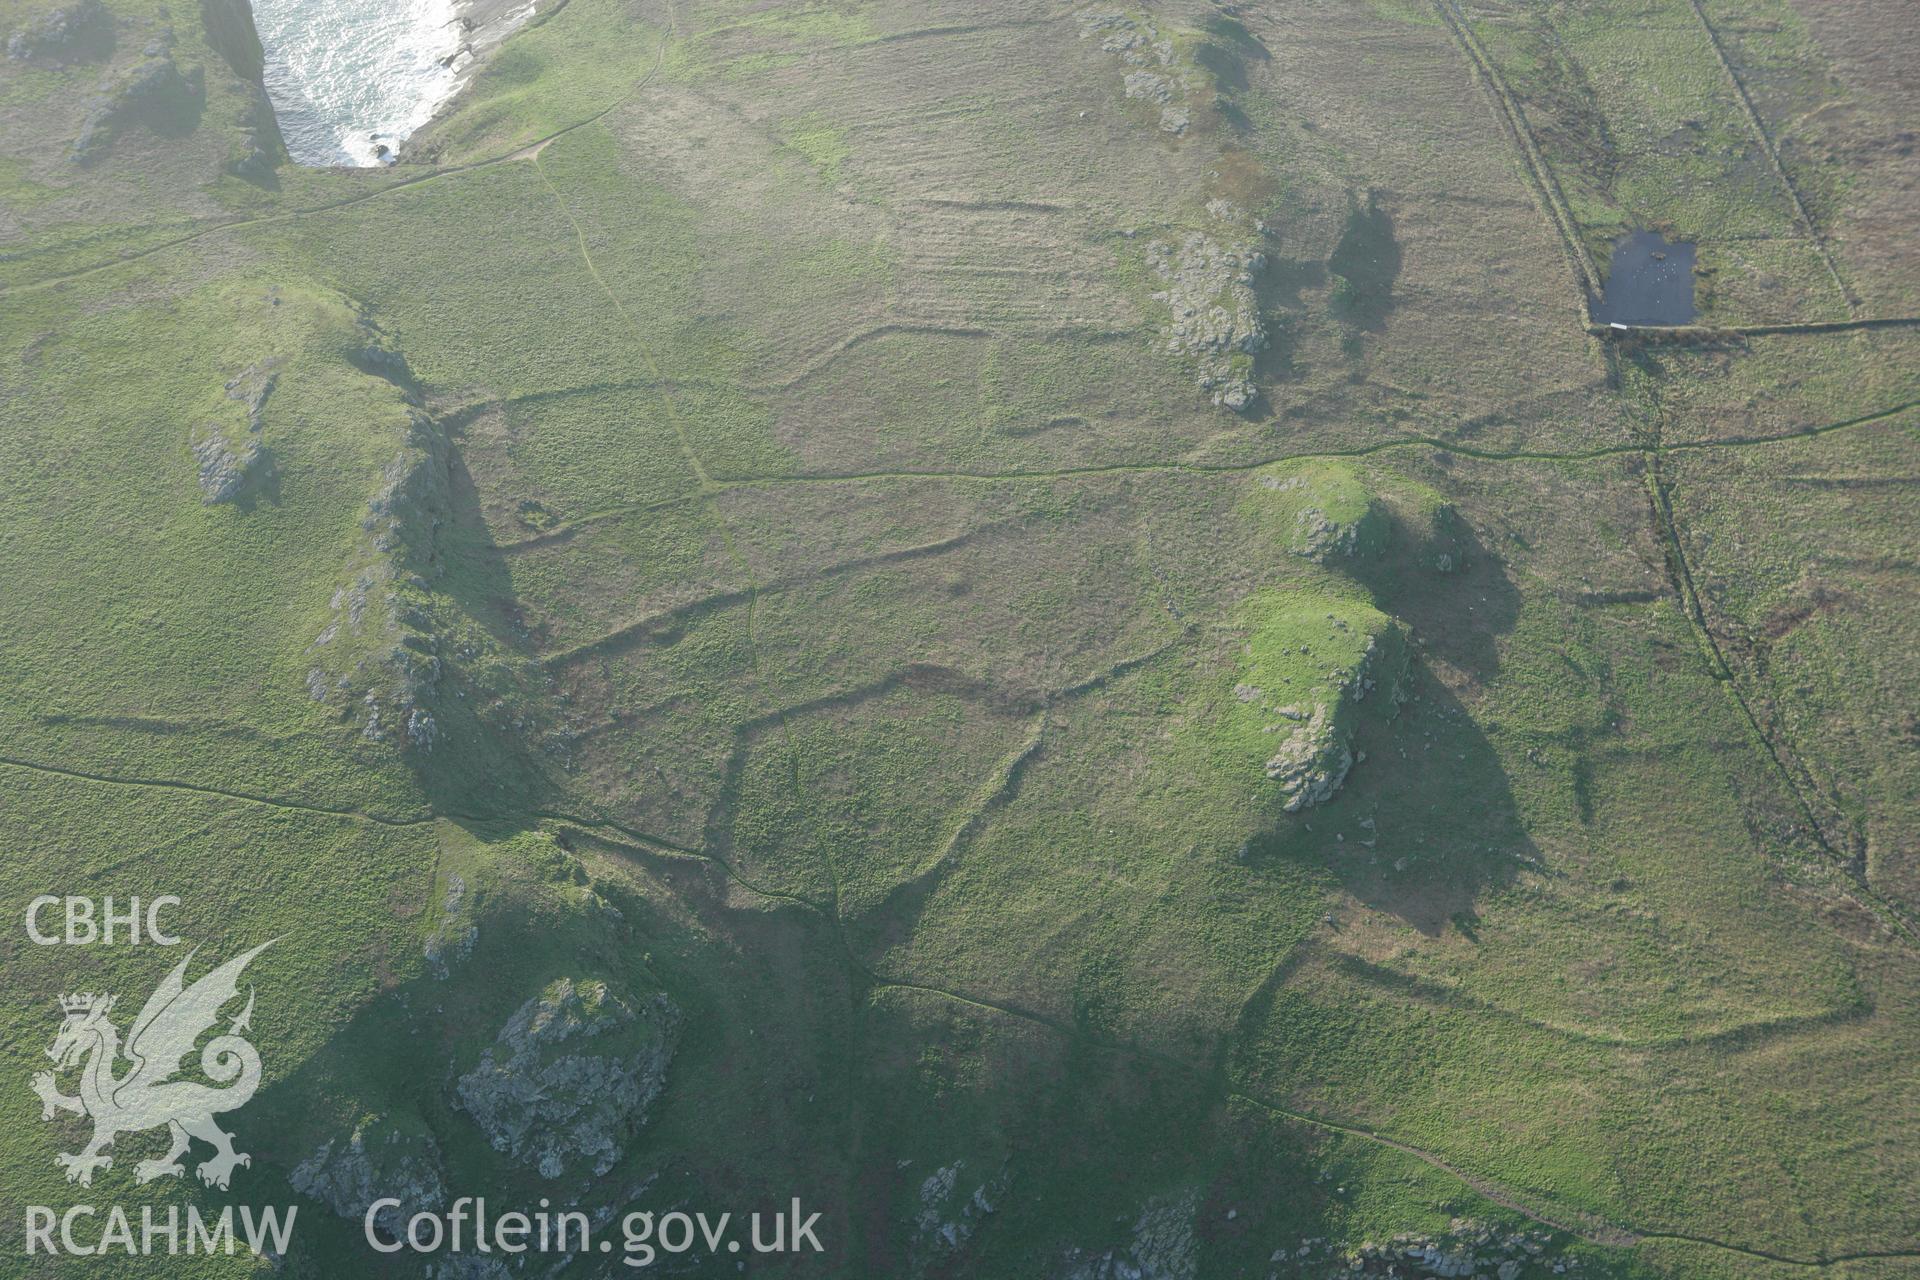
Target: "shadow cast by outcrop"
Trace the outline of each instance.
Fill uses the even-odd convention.
[[[1349,211],[1344,230],[1326,266],[1334,282],[1329,304],[1333,316],[1354,331],[1371,332],[1381,331],[1394,304],[1393,289],[1401,270],[1402,256],[1391,216],[1375,192],[1369,192],[1364,202],[1356,200]]]
[[[1479,683],[1489,682],[1499,673],[1498,637],[1511,632],[1519,616],[1520,596],[1501,563],[1466,522],[1449,508],[1440,508],[1423,524],[1415,524],[1404,511],[1391,511],[1387,553],[1375,561],[1357,563],[1354,571],[1388,610],[1412,626],[1417,642],[1427,654],[1466,674]]]
[[[1519,594],[1502,564],[1451,507],[1443,504],[1415,512],[1403,501],[1386,506],[1386,531],[1380,554],[1341,561],[1387,611],[1410,628],[1414,654],[1398,713],[1387,720],[1359,721],[1353,739],[1355,764],[1336,794],[1321,805],[1280,817],[1274,830],[1250,848],[1251,861],[1269,858],[1317,862],[1327,867],[1353,898],[1393,915],[1432,937],[1452,926],[1470,938],[1474,902],[1488,890],[1510,883],[1521,866],[1538,861],[1502,762],[1462,696],[1495,678],[1499,669],[1499,637],[1513,630],[1519,614]]]

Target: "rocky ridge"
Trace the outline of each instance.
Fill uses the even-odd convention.
[[[1266,267],[1266,255],[1252,238],[1220,238],[1192,230],[1177,242],[1157,238],[1147,246],[1147,263],[1164,287],[1152,296],[1169,311],[1167,349],[1190,359],[1198,367],[1198,385],[1215,404],[1239,412],[1249,407],[1257,392],[1249,376],[1255,355],[1271,345],[1254,288],[1257,275]],[[1222,235],[1234,224],[1221,221]]]
[[[1149,242],[1146,262],[1162,286],[1152,298],[1168,310],[1166,348],[1197,365],[1199,386],[1215,404],[1240,413],[1253,405],[1257,392],[1250,378],[1255,356],[1271,344],[1254,286],[1267,261],[1260,240],[1265,226],[1225,198],[1205,201],[1206,226]],[[1193,126],[1194,113],[1217,94],[1212,76],[1194,59],[1191,33],[1166,32],[1144,13],[1111,8],[1087,8],[1076,13],[1082,39],[1099,39],[1100,49],[1120,62],[1124,96],[1156,108],[1159,130],[1178,138]]]
[[[404,357],[371,333],[354,360],[362,369],[389,382],[400,392],[405,423],[396,453],[383,470],[380,486],[369,499],[361,521],[362,545],[348,580],[330,597],[331,620],[308,648],[319,659],[306,680],[309,694],[316,702],[336,704],[360,722],[362,736],[369,741],[395,740],[404,747],[430,753],[441,736],[433,708],[445,669],[432,580],[440,574],[436,540],[450,508],[451,449],[444,432],[422,408]]]
[[[308,647],[307,694],[337,718],[357,726],[364,741],[391,744],[421,764],[454,741],[491,753],[497,771],[504,756],[523,760],[531,744],[563,755],[568,738],[564,728],[548,733],[550,681],[497,617],[490,622],[449,585],[450,540],[461,518],[454,489],[458,459],[449,428],[429,413],[406,358],[373,327],[361,320],[360,343],[347,352],[351,364],[375,383],[373,411],[395,424],[397,444],[360,516],[360,537],[329,600],[329,619]]]

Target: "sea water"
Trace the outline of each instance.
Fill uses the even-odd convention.
[[[308,165],[379,165],[458,88],[461,78],[454,64],[464,36],[456,0],[252,0],[256,23],[266,55],[265,79],[288,150],[296,162]]]

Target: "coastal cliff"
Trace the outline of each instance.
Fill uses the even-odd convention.
[[[238,132],[228,166],[239,176],[260,179],[288,157],[265,85],[265,57],[249,0],[201,0],[200,13],[206,41],[244,88],[243,107],[236,121]]]

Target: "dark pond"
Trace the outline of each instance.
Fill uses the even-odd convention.
[[[1592,311],[1598,323],[1637,325],[1678,325],[1691,323],[1695,317],[1693,272],[1696,246],[1691,242],[1669,243],[1657,232],[1641,231],[1627,236],[1616,244],[1604,292]]]

